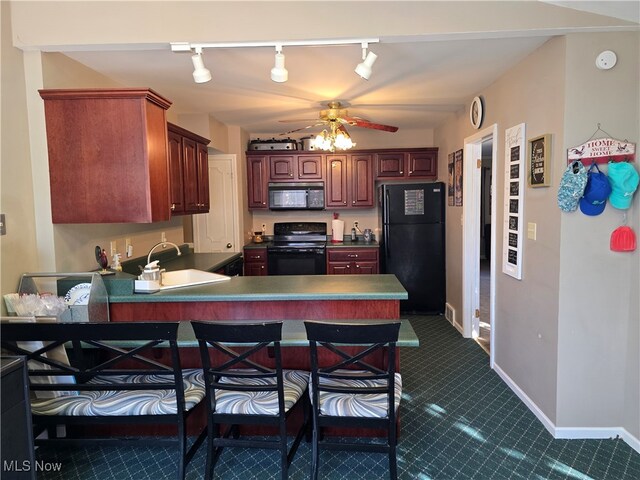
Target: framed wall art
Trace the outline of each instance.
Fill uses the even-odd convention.
[[[448,198],[448,206],[454,206],[454,193],[455,189],[454,184],[454,158],[455,154],[451,152],[448,156],[448,190],[447,194]]]
[[[455,164],[454,168],[455,202],[455,206],[463,206],[463,148],[454,153],[454,164]]]
[[[550,166],[551,150],[551,134],[547,134],[533,138],[528,141],[528,183],[530,187],[546,187],[550,186],[550,182],[551,170]]]
[[[505,176],[503,222],[503,258],[502,265],[504,273],[520,280],[522,276],[522,258],[524,214],[523,210],[524,196],[525,157],[526,153],[525,146],[525,123],[510,128],[505,131]]]

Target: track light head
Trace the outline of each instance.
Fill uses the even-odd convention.
[[[271,77],[272,81],[280,83],[285,83],[288,79],[288,72],[285,66],[285,56],[282,52],[282,46],[276,45],[275,65],[271,70]]]
[[[194,67],[193,76],[195,83],[205,83],[211,80],[212,77],[210,72],[205,66],[202,57],[202,49],[196,49],[196,54],[192,55],[192,62]]]
[[[355,71],[359,76],[368,81],[372,73],[372,67],[375,62],[377,58],[376,54],[370,51],[366,54],[367,48],[367,44],[363,42],[362,46],[363,50],[363,62],[358,64]]]

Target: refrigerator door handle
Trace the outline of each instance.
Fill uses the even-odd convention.
[[[389,191],[385,189],[385,193],[386,199],[385,197],[384,207],[385,211],[384,212],[385,218],[384,223],[387,224],[390,222],[389,213],[390,215],[390,198]]]
[[[385,258],[390,258],[390,254],[388,245],[390,237],[389,236],[389,225],[385,223],[384,228],[384,239],[385,237],[384,246],[384,252]]]

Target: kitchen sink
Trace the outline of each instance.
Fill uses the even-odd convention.
[[[162,284],[153,281],[135,280],[135,293],[151,293],[164,290],[205,284],[226,281],[230,280],[231,277],[195,269],[186,269],[182,270],[162,272]]]

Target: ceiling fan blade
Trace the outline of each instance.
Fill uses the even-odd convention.
[[[381,124],[370,122],[369,121],[354,117],[343,117],[346,122],[351,125],[359,127],[379,130],[391,132],[396,132],[398,129],[398,127]]]
[[[322,122],[311,125],[308,125],[308,126],[296,129],[286,132],[279,134],[279,136],[282,136],[297,132],[308,129],[325,124],[325,122]]]

